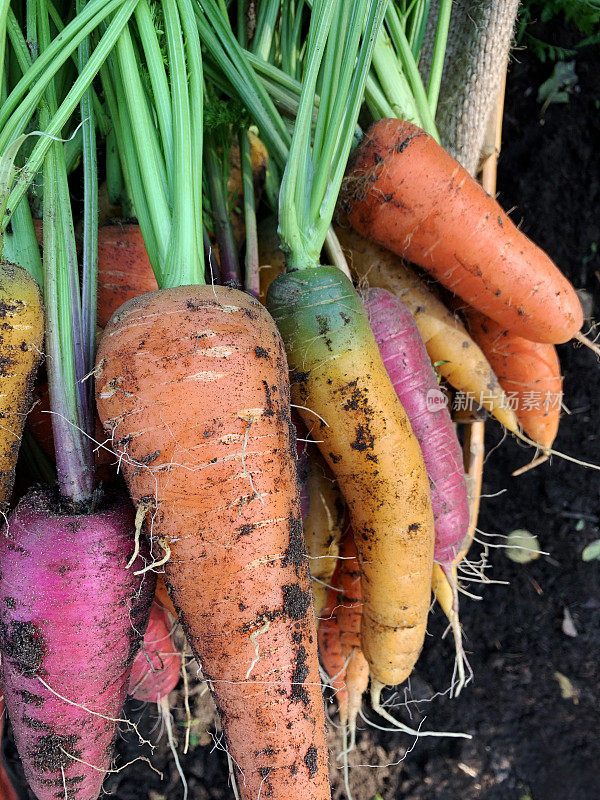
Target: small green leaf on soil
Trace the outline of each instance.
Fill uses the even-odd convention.
[[[562,61],[557,62],[550,78],[540,85],[537,96],[538,102],[542,103],[542,113],[544,113],[548,106],[553,103],[569,103],[569,95],[578,82],[578,78],[575,69],[575,60],[566,62]]]

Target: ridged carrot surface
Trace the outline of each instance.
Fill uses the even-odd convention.
[[[169,548],[165,576],[187,637],[214,692],[242,797],[322,800],[329,797],[324,716],[318,668],[315,624],[300,514],[295,465],[295,444],[290,426],[289,384],[284,350],[274,323],[259,302],[237,290],[215,286],[188,286],[149,293],[126,303],[107,326],[98,351],[96,384],[99,414],[117,449],[123,453],[123,468],[134,502],[154,504],[146,522],[157,559]]]
[[[521,232],[493,198],[430,136],[412,123],[396,119],[383,119],[373,125],[356,151],[348,171],[344,191],[344,204],[350,223],[359,233],[418,264],[432,274],[437,280],[472,306],[515,334],[538,342],[557,343],[568,341],[579,332],[583,322],[581,304],[571,284],[546,254]]]
[[[551,448],[558,431],[562,396],[562,380],[559,361],[556,349],[552,344],[532,342],[504,329],[498,323],[470,309],[467,314],[471,334],[486,355],[510,401],[514,404],[517,418],[527,435],[544,448]]]

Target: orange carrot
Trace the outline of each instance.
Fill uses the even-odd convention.
[[[532,342],[504,329],[496,322],[473,310],[469,310],[467,314],[470,333],[487,357],[502,387],[514,406],[518,420],[527,435],[545,449],[551,448],[558,430],[562,395],[562,380],[557,352],[552,344]]]
[[[262,797],[322,800],[329,797],[324,719],[309,574],[303,541],[290,420],[289,387],[283,344],[272,320],[259,302],[237,290],[216,286],[182,286],[146,294],[125,303],[109,322],[99,346],[96,374],[98,411],[115,448],[122,453],[122,465],[134,503],[154,505],[147,527],[157,560],[165,564],[165,576],[186,636],[214,693],[232,760],[238,771],[240,796],[246,800]]]
[[[336,607],[336,614],[339,627],[342,651],[346,664],[346,684],[348,695],[348,709],[345,717],[340,713],[341,723],[349,726],[352,749],[356,727],[356,720],[362,704],[362,695],[367,689],[369,681],[369,667],[361,648],[361,638],[362,608],[361,571],[359,566],[356,547],[353,534],[350,530],[343,539],[340,554],[338,581],[342,591]]]
[[[337,570],[332,579],[332,586],[327,591],[327,597],[326,604],[318,620],[318,642],[320,659],[329,679],[329,684],[334,691],[339,711],[340,719],[346,719],[348,710],[348,691],[346,685],[346,661],[342,649],[340,630],[336,613],[336,609],[339,602],[339,594],[335,587],[337,583]]]
[[[109,224],[99,229],[98,237],[98,275],[97,322],[100,327],[104,328],[114,311],[127,300],[144,293],[157,289],[157,283],[146,250],[140,229],[138,224]]]
[[[163,576],[160,574],[157,578],[156,592],[155,597],[155,602],[159,604],[162,608],[170,613],[173,617],[177,617],[177,613],[170,597]]]
[[[358,232],[425,268],[449,289],[512,333],[538,342],[559,343],[577,337],[583,322],[581,305],[573,287],[544,252],[520,232],[494,199],[429,135],[409,122],[385,119],[375,123],[356,152],[346,179],[343,204],[351,224]]]

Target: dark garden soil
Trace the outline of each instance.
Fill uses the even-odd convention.
[[[528,462],[532,452],[511,440],[502,441],[499,425],[489,422],[480,525],[483,539],[524,527],[536,534],[548,555],[523,566],[510,561],[502,549],[489,550],[490,577],[509,584],[469,587],[483,599],[461,601],[468,656],[476,677],[458,700],[441,697],[410,705],[413,726],[424,718],[425,729],[464,731],[473,735],[472,741],[421,738],[416,744],[409,736],[363,728],[351,760],[350,782],[355,800],[371,800],[378,791],[387,800],[596,800],[600,793],[600,562],[582,562],[583,546],[600,537],[600,473],[558,459],[514,479],[510,472]],[[536,97],[538,87],[553,71],[524,50],[514,53],[508,79],[502,154],[499,165],[499,199],[528,234],[552,256],[579,289],[585,289],[592,316],[600,321],[600,258],[595,246],[600,242],[600,53],[590,49],[578,53],[575,67],[579,83],[568,104],[551,104],[542,116]],[[558,450],[584,460],[600,463],[600,365],[591,352],[567,343],[559,348],[565,383],[565,412],[556,444]],[[142,761],[109,778],[105,786],[115,800],[181,800],[182,787],[163,743],[151,759],[166,774],[163,781]],[[432,615],[427,642],[407,697],[417,700],[445,690],[450,682],[453,656],[451,641],[439,639],[446,626],[437,608]],[[181,761],[189,782],[190,800],[214,800],[233,797],[227,782],[227,761],[218,746],[195,746]],[[119,764],[135,757],[137,746],[132,735],[122,734],[118,742]],[[130,704],[128,710],[147,732],[156,720],[155,711]],[[6,749],[10,766],[19,773],[11,740]],[[343,795],[339,769],[334,765],[337,798]],[[568,636],[563,626],[566,613],[574,626]],[[395,711],[408,722],[406,710],[399,706]]]

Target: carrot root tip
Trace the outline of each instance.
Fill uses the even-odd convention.
[[[589,339],[583,334],[579,332],[573,337],[583,345],[587,347],[593,351],[596,355],[600,357],[600,346],[593,341]]]
[[[397,719],[383,708],[381,704],[381,691],[385,686],[373,678],[371,685],[371,702],[374,712],[391,723],[394,727],[403,732],[418,738],[424,736],[472,739],[472,735],[460,732],[424,731],[420,729],[416,730],[406,725]]]

